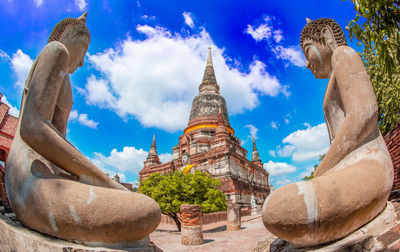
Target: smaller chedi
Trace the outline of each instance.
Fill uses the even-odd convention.
[[[124,247],[132,247],[140,240],[144,239],[160,224],[161,212],[157,203],[147,196],[132,192],[117,182],[110,178],[94,165],[66,140],[67,123],[72,106],[72,93],[69,75],[82,65],[90,40],[89,30],[86,26],[86,13],[79,18],[68,18],[61,21],[54,28],[46,45],[34,62],[26,82],[23,92],[20,118],[8,158],[6,169],[6,191],[13,210],[21,223],[39,232],[70,241],[76,241],[91,246]]]
[[[314,179],[287,185],[276,190],[265,201],[262,212],[262,219],[265,226],[268,230],[280,238],[296,246],[312,246],[327,243],[344,237],[368,223],[384,210],[393,182],[393,166],[386,146],[377,124],[377,102],[366,70],[359,56],[352,48],[348,47],[343,32],[338,24],[332,19],[323,18],[312,21],[307,18],[307,24],[301,34],[301,46],[306,59],[306,65],[319,80],[329,78],[323,103],[323,107],[331,145],[326,155],[315,172]]]

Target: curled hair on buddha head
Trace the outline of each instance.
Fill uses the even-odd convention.
[[[49,43],[53,41],[59,41],[66,29],[69,25],[76,25],[77,29],[77,32],[81,34],[86,34],[89,38],[90,40],[90,34],[88,28],[87,28],[85,23],[86,23],[87,12],[86,11],[83,15],[78,18],[67,18],[62,20],[58,23],[56,25],[53,29],[48,40],[48,44]]]
[[[309,39],[313,41],[323,43],[325,42],[324,38],[322,34],[322,29],[325,27],[329,27],[332,32],[337,45],[337,46],[346,45],[347,45],[346,39],[342,29],[341,28],[333,19],[326,18],[322,18],[314,20],[311,21],[311,20],[307,18],[307,23],[303,29],[301,33],[300,42],[301,48],[303,48],[303,43],[305,39]]]

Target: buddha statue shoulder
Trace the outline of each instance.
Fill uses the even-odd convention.
[[[359,55],[347,45],[343,31],[333,19],[322,18],[313,21],[309,19],[301,34],[301,46],[306,59],[306,65],[317,79],[329,79],[327,86],[323,104],[324,113],[330,140],[330,148],[316,170],[313,179],[287,185],[276,190],[264,202],[262,213],[262,219],[265,226],[268,230],[280,238],[296,246],[313,246],[333,241],[344,237],[369,222],[385,209],[387,200],[391,190],[393,181],[393,166],[386,146],[377,124],[378,110],[376,99],[368,74]]]

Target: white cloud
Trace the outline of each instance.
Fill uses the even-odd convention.
[[[258,129],[253,125],[246,125],[244,126],[250,130],[250,136],[248,137],[256,139],[259,137],[257,137]]]
[[[157,18],[155,16],[151,16],[144,14],[146,15],[142,15],[141,18],[145,20],[154,20]]]
[[[189,27],[193,29],[195,25],[194,26],[194,22],[192,17],[192,13],[186,12],[185,12],[181,15],[183,15],[185,22]]]
[[[36,5],[36,7],[39,7],[43,2],[43,0],[33,0]]]
[[[293,65],[300,67],[305,67],[305,59],[302,52],[299,48],[294,46],[286,48],[280,45],[279,45],[272,49],[275,54],[275,56],[279,59],[289,60]]]
[[[279,157],[290,157],[294,152],[296,148],[294,146],[290,145],[284,145],[283,148],[280,146],[277,147],[277,153]]]
[[[17,86],[21,88],[23,88],[23,87],[28,75],[33,62],[33,61],[28,55],[23,53],[19,48],[16,53],[14,53],[11,59],[11,67],[15,73],[17,78],[16,85]]]
[[[273,122],[270,123],[270,124],[273,129],[277,129],[278,128],[278,124],[277,123],[273,121]]]
[[[251,25],[248,24],[245,32],[251,35],[256,42],[258,42],[264,39],[268,40],[273,34],[273,28],[270,23],[271,18],[270,17],[266,17],[265,19],[264,17],[264,23],[262,23],[256,28],[255,28]]]
[[[326,153],[329,148],[329,141],[327,128],[325,123],[318,124],[319,125],[302,130],[298,130],[288,135],[288,136],[281,142],[285,144],[282,149],[278,145],[278,155],[282,157],[286,157],[291,156],[294,161],[303,161],[310,160],[318,158],[322,154]]]
[[[117,173],[120,177],[120,174],[126,176],[130,174],[138,175],[139,171],[143,168],[144,162],[148,156],[148,152],[141,149],[137,149],[131,146],[125,146],[121,151],[116,150],[118,149],[113,149],[108,156],[105,156],[101,153],[94,153],[94,156],[91,160],[94,164],[105,172],[110,174]],[[162,163],[170,161],[172,159],[172,155],[168,153],[164,153],[159,155],[160,159]]]
[[[172,160],[172,154],[168,153],[162,153],[164,154],[160,154],[159,157],[161,163],[166,163]]]
[[[262,40],[266,40],[270,49],[274,52],[277,59],[287,60],[296,66],[301,67],[305,67],[305,59],[301,50],[298,46],[283,46],[281,43],[284,37],[281,29],[276,28],[273,22],[276,19],[272,16],[267,16],[260,25],[255,28],[251,25],[248,24],[245,32],[251,35],[256,42],[258,42]]]
[[[274,39],[276,43],[279,43],[283,38],[283,31],[281,30],[276,30],[272,33],[274,33]]]
[[[276,156],[276,152],[274,150],[270,150],[269,152],[270,156],[272,156],[274,159]]]
[[[276,180],[275,184],[281,186],[291,183],[291,181],[289,179],[285,178],[282,179],[277,181]]]
[[[306,123],[302,124],[308,128],[311,128],[311,125],[309,123],[305,122]]]
[[[249,67],[248,73],[243,72],[236,68],[228,66],[223,55],[224,50],[215,46],[210,36],[204,29],[196,35],[183,36],[179,34],[171,34],[167,29],[158,26],[138,25],[136,30],[146,35],[146,40],[133,40],[129,37],[115,47],[87,57],[94,68],[100,71],[102,78],[93,75],[87,79],[86,92],[87,103],[115,111],[122,118],[134,117],[143,125],[147,127],[157,127],[171,132],[182,129],[186,126],[193,98],[198,94],[198,87],[203,76],[209,45],[212,49],[214,66],[221,93],[227,101],[228,109],[231,114],[237,114],[254,108],[259,104],[258,95],[265,95],[275,96],[287,92],[286,87],[281,85],[276,77],[266,72],[266,66],[262,61],[254,60]]]
[[[290,120],[292,117],[290,113],[287,113],[284,118],[284,120],[285,124],[289,124],[290,122]]]
[[[9,55],[0,49],[0,58],[7,60],[11,59],[10,58]]]
[[[11,115],[15,117],[19,117],[19,115],[20,111],[18,110],[16,106],[14,106],[10,103],[9,102],[5,96],[3,94],[1,101],[2,102],[8,106],[9,106],[9,111],[7,112]]]
[[[73,122],[76,121],[80,123],[82,125],[95,129],[98,127],[96,126],[100,123],[94,121],[90,119],[89,119],[87,114],[79,114],[77,110],[73,110],[70,112],[69,119],[69,120]]]
[[[85,0],[75,0],[75,4],[80,10],[81,11],[82,11],[86,8],[87,4]]]
[[[283,175],[295,172],[296,171],[296,167],[293,166],[293,165],[282,162],[277,162],[269,161],[268,163],[264,163],[264,169],[265,169],[269,172],[270,176],[274,176],[274,177]]]

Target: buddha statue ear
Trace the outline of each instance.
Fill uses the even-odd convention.
[[[323,27],[321,31],[321,33],[325,41],[325,44],[329,46],[333,52],[336,47],[337,47],[337,44],[334,37],[332,30],[328,27]]]
[[[86,12],[78,18],[77,19],[85,24],[86,22],[87,12]]]

